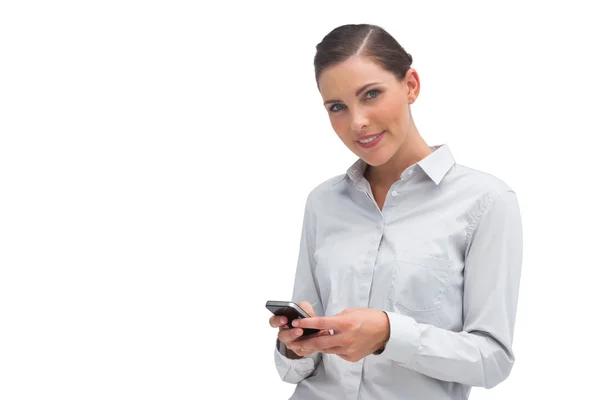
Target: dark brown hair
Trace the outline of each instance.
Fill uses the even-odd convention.
[[[396,75],[399,80],[403,80],[412,63],[412,56],[386,31],[377,25],[365,24],[347,24],[336,28],[326,35],[316,47],[317,52],[314,58],[315,77],[317,82],[323,70],[330,66],[337,64],[355,55],[362,55],[370,57],[383,68]]]

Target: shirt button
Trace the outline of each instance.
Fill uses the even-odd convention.
[[[393,192],[392,190],[392,196],[394,196],[394,197],[398,195],[398,192],[394,190]]]

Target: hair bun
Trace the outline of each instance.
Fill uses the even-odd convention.
[[[403,80],[414,59],[389,33],[379,26],[367,24],[348,24],[337,27],[327,34],[317,46],[314,61],[315,76],[317,83],[322,72],[329,67],[356,55],[362,54],[371,57],[382,68],[394,74],[398,79]]]

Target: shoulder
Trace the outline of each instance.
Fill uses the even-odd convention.
[[[459,198],[466,201],[465,205],[467,209],[468,221],[468,236],[472,233],[476,225],[486,211],[492,209],[492,205],[496,204],[496,209],[501,212],[507,215],[518,212],[518,203],[515,189],[505,180],[491,173],[462,165],[456,164],[453,168],[452,172],[448,177],[448,188],[452,191],[456,191]]]
[[[509,192],[516,193],[512,186],[505,180],[491,173],[459,164],[455,164],[448,176],[448,185],[449,189],[459,191],[470,197],[482,199],[488,198],[492,198],[502,193]]]
[[[309,192],[306,199],[307,207],[309,209],[314,209],[317,205],[333,195],[339,194],[340,191],[343,190],[344,185],[343,184],[346,178],[347,178],[347,174],[340,174],[328,178],[315,185]]]

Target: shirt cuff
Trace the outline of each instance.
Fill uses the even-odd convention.
[[[297,359],[293,359],[286,357],[275,345],[274,354],[276,367],[279,374],[283,381],[292,383],[296,383],[304,379],[314,372],[316,362],[315,364],[316,353],[308,356]]]
[[[386,358],[404,365],[409,365],[414,355],[418,350],[420,342],[420,331],[419,324],[412,318],[401,314],[390,312],[386,312],[388,316],[390,327],[390,334],[389,339],[383,351],[379,356]]]

